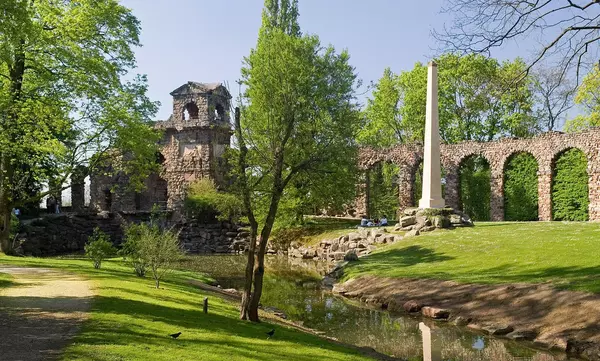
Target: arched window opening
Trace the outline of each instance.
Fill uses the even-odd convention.
[[[182,118],[183,116],[183,120],[198,119],[199,110],[196,104],[192,102],[186,104],[184,108]]]
[[[110,211],[112,208],[112,194],[110,190],[109,189],[105,189],[104,192],[104,198],[105,210],[106,210]]]
[[[506,162],[504,169],[504,219],[508,221],[534,221],[538,220],[538,162],[532,154],[524,152],[520,152],[510,156]]]
[[[462,211],[469,215],[473,220],[482,221],[486,221],[490,220],[491,178],[491,174],[489,162],[482,156],[478,155],[472,155],[462,160],[459,169],[459,205]]]
[[[369,197],[368,214],[374,218],[382,218],[384,215],[392,219],[397,214],[399,206],[399,166],[388,162],[377,163],[368,173],[369,179]]]
[[[225,114],[224,108],[221,104],[217,104],[215,108],[215,119],[220,120],[224,120]]]
[[[551,192],[553,220],[566,221],[587,221],[589,218],[588,210],[589,202],[588,176],[587,171],[587,158],[584,152],[575,148],[571,148],[558,154],[553,163],[552,176],[552,192]]]

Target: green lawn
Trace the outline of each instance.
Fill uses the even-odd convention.
[[[188,278],[202,279],[198,275],[183,271],[173,272],[161,285],[161,290],[154,289],[152,279],[139,279],[117,259],[103,262],[101,270],[94,270],[89,261],[73,259],[54,259],[16,258],[0,256],[0,264],[28,266],[55,267],[80,274],[93,282],[97,295],[94,300],[91,315],[73,344],[67,348],[63,356],[65,360],[234,360],[367,360],[352,350],[346,349],[309,334],[285,327],[266,323],[256,324],[238,320],[238,311],[236,305],[223,300],[217,296],[200,291],[187,283]],[[201,304],[204,296],[209,296],[209,314],[203,314]],[[179,339],[173,340],[166,335],[179,331],[183,333]],[[266,334],[272,328],[276,328],[276,336],[268,341]]]
[[[600,293],[600,223],[572,223],[550,222],[514,223],[489,223],[477,222],[475,227],[452,230],[437,231],[410,238],[382,248],[346,267],[345,278],[355,277],[364,274],[371,274],[384,277],[431,278],[456,281],[464,283],[513,283],[520,282],[531,283],[550,282],[559,288]]]

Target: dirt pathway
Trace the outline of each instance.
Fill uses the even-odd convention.
[[[77,276],[53,270],[34,268],[16,268],[0,266],[0,272],[11,274],[15,284],[0,290],[0,359],[13,361],[28,360],[49,360],[56,359],[60,352],[69,342],[79,329],[82,321],[86,319],[93,295],[89,282]]]

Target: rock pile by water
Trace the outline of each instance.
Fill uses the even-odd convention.
[[[391,234],[384,228],[359,227],[356,232],[352,232],[335,239],[323,240],[318,245],[312,246],[303,246],[299,244],[292,244],[288,250],[289,257],[330,261],[334,262],[343,260],[350,261],[356,260],[360,257],[369,254],[375,249],[377,244],[385,244],[397,242],[403,238],[402,236]]]

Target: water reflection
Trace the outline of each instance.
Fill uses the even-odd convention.
[[[291,320],[297,321],[308,327],[318,330],[343,342],[360,346],[371,347],[382,353],[412,361],[423,361],[423,336],[419,326],[422,321],[426,327],[431,328],[431,342],[435,345],[439,345],[440,353],[431,353],[433,361],[435,356],[444,361],[546,361],[575,360],[563,354],[553,354],[528,347],[521,343],[487,337],[447,324],[401,314],[396,314],[361,307],[321,289],[321,275],[328,271],[329,266],[319,262],[303,262],[282,257],[273,257],[268,259],[262,304],[282,310]],[[242,288],[245,257],[239,256],[193,256],[182,263],[182,267],[210,274],[225,288]]]

